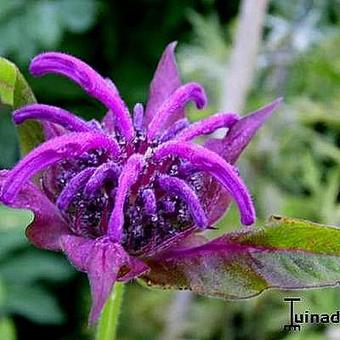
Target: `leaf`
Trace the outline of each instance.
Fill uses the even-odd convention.
[[[16,66],[8,60],[0,57],[0,102],[3,104],[8,105],[15,109],[30,103],[35,103],[36,101],[32,91],[24,78]],[[23,155],[27,153],[43,141],[43,137],[42,128],[40,124],[34,121],[27,121],[18,127],[20,146],[20,150]]]
[[[312,288],[336,285],[340,280],[340,228],[318,224],[303,220],[273,216],[268,224],[263,227],[255,228],[248,228],[242,231],[226,234],[199,247],[176,249],[170,250],[146,262],[152,270],[141,279],[148,285],[165,288],[190,289],[199,294],[230,299],[248,298],[256,295],[269,288],[289,289]]]

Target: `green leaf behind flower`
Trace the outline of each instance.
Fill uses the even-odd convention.
[[[0,58],[0,102],[3,104],[8,105],[15,109],[28,104],[35,103],[36,100],[32,91],[24,78],[16,66],[12,63],[4,58]],[[19,140],[20,144],[20,150],[23,155],[27,153],[43,141],[43,137],[42,128],[40,124],[34,121],[27,121],[18,127]]]
[[[255,228],[248,228],[243,231],[230,233],[195,248],[181,248],[167,252],[155,259],[148,261],[151,271],[142,279],[148,286],[164,288],[189,289],[199,294],[229,299],[235,299],[248,298],[256,295],[269,288],[288,289],[314,288],[328,286],[333,286],[340,282],[340,228],[318,224],[303,220],[273,216],[266,226]]]

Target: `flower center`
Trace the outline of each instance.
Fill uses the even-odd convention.
[[[130,254],[136,254],[148,252],[166,242],[170,242],[173,237],[194,226],[195,223],[187,203],[179,193],[166,191],[159,183],[159,176],[167,176],[180,179],[186,182],[197,196],[201,196],[203,189],[203,179],[202,174],[198,172],[194,173],[185,163],[176,157],[172,157],[161,162],[154,162],[147,158],[160,143],[159,141],[148,143],[144,133],[137,131],[136,136],[131,146],[126,144],[123,138],[117,138],[121,149],[121,153],[118,159],[112,159],[102,150],[96,150],[88,152],[77,158],[63,161],[48,172],[54,174],[54,182],[43,176],[42,183],[46,193],[56,203],[71,229],[76,234],[91,238],[96,238],[107,234],[110,216],[115,205],[117,189],[120,175],[128,157],[133,153],[143,153],[148,160],[138,178],[129,190],[124,203],[123,212],[124,217],[123,232],[121,243]],[[117,173],[112,172],[113,167],[117,167]]]

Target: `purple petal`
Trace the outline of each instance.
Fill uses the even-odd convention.
[[[69,132],[64,128],[62,126],[47,122],[42,122],[43,129],[45,140],[48,140],[57,137],[59,137]]]
[[[123,270],[122,277],[125,281],[140,275],[145,272],[148,268],[144,263],[136,259],[130,257],[119,244],[113,243],[108,238],[104,238],[93,240],[86,239],[81,237],[68,235],[62,238],[62,246],[63,250],[67,255],[71,263],[77,268],[87,273],[90,283],[92,298],[92,306],[89,321],[90,324],[94,324],[98,318],[104,305],[112,290],[113,285],[120,275],[120,270]]]
[[[173,155],[178,156],[189,161],[194,166],[199,170],[207,172],[218,180],[223,186],[232,196],[235,200],[240,211],[241,217],[241,222],[246,225],[252,224],[255,220],[255,210],[251,198],[245,185],[232,166],[215,153],[201,146],[182,142],[171,141],[161,145],[155,150],[154,157],[155,160],[159,160],[168,156]]]
[[[115,198],[115,204],[109,221],[108,230],[110,237],[118,242],[121,241],[123,229],[124,219],[124,204],[131,186],[136,182],[141,172],[145,162],[143,156],[139,154],[133,154],[127,161],[123,169],[119,178],[118,183],[117,192]]]
[[[113,134],[115,130],[115,119],[114,115],[110,109],[105,115],[103,118],[101,123],[104,131],[105,131],[109,134]]]
[[[101,165],[97,168],[89,180],[84,189],[84,194],[89,197],[91,196],[99,189],[103,186],[106,180],[117,180],[121,171],[121,167],[115,163],[113,162],[109,162]]]
[[[213,143],[208,141],[206,147],[218,153],[230,163],[234,163],[237,159],[240,154],[254,136],[257,131],[280,105],[282,101],[282,98],[279,98],[274,101],[268,105],[244,117],[235,124],[228,132],[225,137],[221,140],[215,140]]]
[[[204,108],[207,103],[207,99],[206,94],[203,88],[200,84],[192,82],[187,84],[183,85],[174,91],[172,95],[165,100],[158,110],[154,115],[153,118],[148,127],[148,139],[153,140],[156,136],[161,134],[166,128],[178,120],[178,116],[180,112],[182,112],[189,101],[194,101],[198,109]]]
[[[282,99],[278,98],[270,104],[244,117],[231,127],[224,139],[210,139],[205,143],[205,147],[217,153],[221,156],[228,162],[232,164],[236,162],[238,157],[259,129],[270,116],[274,110],[278,108],[282,101]],[[222,189],[218,183],[214,183],[211,187],[211,189],[205,200],[210,203],[208,211],[209,211],[209,222],[212,224],[222,217],[231,202],[231,198],[229,194]]]
[[[162,189],[171,194],[178,196],[186,203],[191,214],[194,220],[196,225],[200,228],[206,228],[208,224],[206,215],[196,194],[186,182],[178,178],[173,177],[166,175],[161,175],[158,179],[158,183]]]
[[[144,125],[148,126],[154,115],[165,100],[181,85],[181,81],[174,54],[174,51],[177,43],[173,42],[167,46],[160,60],[151,83],[149,93],[149,97],[146,108],[145,117],[145,121]],[[183,118],[183,112],[179,112],[177,119]]]
[[[141,130],[143,126],[144,110],[143,106],[141,103],[137,103],[134,107],[133,112],[134,113],[133,118],[133,124],[136,130]]]
[[[75,196],[79,191],[86,183],[93,174],[97,168],[91,167],[85,169],[72,178],[62,191],[59,196],[56,203],[57,207],[62,211],[66,211],[73,200]]]
[[[91,132],[92,129],[90,127],[85,121],[78,117],[63,109],[56,107],[47,105],[39,104],[31,104],[23,107],[13,112],[13,120],[15,124],[20,124],[29,119],[34,119],[41,120],[57,124],[65,128],[70,131],[81,132]]]
[[[36,76],[41,76],[50,73],[56,73],[68,77],[80,85],[87,93],[100,101],[110,110],[115,113],[117,127],[121,133],[127,140],[131,140],[134,135],[134,130],[129,112],[125,104],[121,98],[115,86],[112,86],[93,69],[82,61],[72,56],[63,53],[53,52],[47,52],[39,55],[34,58],[31,63],[30,68],[31,73]]]
[[[182,131],[177,135],[175,139],[179,141],[189,141],[201,135],[209,134],[220,128],[230,128],[241,118],[237,114],[231,113],[217,113],[207,118],[194,123]]]
[[[31,210],[34,214],[34,218],[32,222],[26,230],[26,235],[33,244],[38,247],[56,251],[60,249],[59,239],[61,235],[69,233],[68,228],[55,205],[51,203],[45,195],[32,183],[28,181],[21,189],[14,200],[10,204],[2,202],[5,204],[13,208]],[[5,170],[0,171],[0,189],[2,193],[2,188],[7,179],[9,172]]]
[[[2,200],[8,204],[14,201],[16,195],[20,189],[21,186],[30,178],[45,168],[59,162],[64,159],[80,156],[85,152],[99,148],[104,149],[113,155],[118,155],[119,151],[119,147],[116,141],[101,133],[69,133],[69,134],[54,138],[46,142],[39,146],[31,152],[16,165],[9,173],[6,181],[3,186],[2,196]]]
[[[172,139],[181,131],[185,128],[189,126],[190,124],[187,118],[184,118],[177,121],[168,128],[163,134],[160,139],[161,142],[163,143]]]
[[[155,194],[153,190],[151,189],[144,189],[142,193],[142,197],[144,202],[144,206],[145,208],[146,214],[151,216],[156,214],[157,210],[157,204]]]

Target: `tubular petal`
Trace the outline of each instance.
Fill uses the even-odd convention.
[[[241,153],[246,147],[259,129],[270,116],[275,109],[281,104],[283,98],[278,98],[273,102],[242,118],[231,127],[223,139],[210,138],[205,142],[204,146],[218,154],[229,163],[234,164],[237,160]],[[208,214],[210,223],[216,222],[225,212],[231,201],[230,195],[218,187],[214,186],[211,191],[208,192],[206,199],[211,202],[210,207],[208,210]]]
[[[191,214],[196,224],[200,228],[206,228],[208,223],[206,215],[196,194],[186,182],[178,178],[166,175],[162,175],[158,177],[158,182],[161,188],[171,194],[179,196],[187,204]]]
[[[2,199],[5,203],[10,204],[15,198],[22,185],[30,178],[45,168],[59,162],[64,159],[79,156],[88,151],[100,148],[106,150],[116,157],[119,153],[119,147],[116,141],[101,133],[69,133],[69,134],[54,138],[40,145],[19,162],[9,173],[6,181],[3,186]]]
[[[254,136],[257,131],[278,107],[282,102],[282,98],[278,98],[271,103],[242,118],[232,126],[226,135],[223,139],[217,139],[208,140],[205,146],[223,157],[228,163],[234,163],[240,154]]]
[[[85,184],[88,180],[93,174],[96,169],[97,168],[90,167],[82,171],[72,178],[62,191],[57,200],[56,204],[59,209],[63,211],[66,211],[69,206],[74,198],[74,197],[80,190]]]
[[[53,52],[47,52],[39,55],[34,58],[31,63],[30,68],[31,73],[36,76],[41,76],[50,73],[55,73],[63,75],[71,79],[80,85],[87,93],[100,101],[110,110],[116,114],[116,119],[117,127],[129,142],[134,136],[134,130],[129,112],[125,104],[119,95],[117,89],[101,76],[92,68],[82,61],[72,56],[63,53]]]
[[[161,137],[160,140],[162,143],[172,139],[173,138],[181,131],[185,128],[187,128],[190,124],[187,118],[184,118],[177,121],[166,130]]]
[[[135,128],[135,129],[140,130],[142,129],[143,125],[144,109],[142,104],[141,103],[137,103],[134,107],[133,112],[134,113],[133,118],[133,124]]]
[[[185,105],[190,101],[195,101],[197,109],[201,109],[207,104],[207,98],[204,90],[202,86],[197,83],[192,82],[181,86],[161,105],[156,113],[153,118],[148,127],[148,139],[153,140],[156,136],[162,132],[163,128],[167,126],[172,117],[175,116],[184,109]]]
[[[116,164],[113,162],[109,162],[101,165],[97,168],[89,180],[84,189],[84,195],[89,197],[93,195],[99,188],[101,188],[106,180],[109,179],[113,180],[118,179],[118,177],[121,172],[121,167]]]
[[[124,204],[128,194],[130,188],[137,180],[140,174],[145,161],[142,155],[138,154],[133,154],[127,161],[123,169],[119,178],[118,183],[117,191],[115,197],[115,203],[114,208],[111,215],[108,227],[108,231],[110,236],[114,241],[119,242],[121,241],[123,229],[124,219]]]
[[[157,207],[155,194],[153,190],[151,189],[145,189],[142,194],[142,196],[144,203],[145,210],[147,215],[152,215],[156,214],[157,210]]]
[[[177,42],[171,42],[166,48],[161,57],[149,88],[149,96],[146,107],[144,121],[144,126],[147,127],[154,115],[162,104],[177,88],[181,86],[181,81],[179,72],[176,63],[174,52]],[[177,117],[175,117],[175,121],[183,117],[183,111],[178,113]]]
[[[63,109],[54,106],[39,104],[31,104],[23,107],[13,112],[13,122],[16,124],[20,124],[29,119],[34,119],[46,121],[57,124],[65,128],[70,131],[83,132],[88,132],[92,131],[91,127],[82,119]]]
[[[241,222],[246,225],[252,224],[255,220],[255,210],[251,198],[245,185],[232,166],[218,155],[211,151],[201,146],[183,142],[170,141],[160,146],[156,149],[153,157],[156,161],[171,155],[176,155],[187,160],[199,170],[207,172],[216,178],[234,198],[240,211],[241,217]]]
[[[184,130],[179,133],[175,139],[179,141],[189,141],[201,135],[209,134],[220,128],[229,128],[233,126],[239,119],[238,115],[234,113],[217,113],[207,118],[192,124]]]

